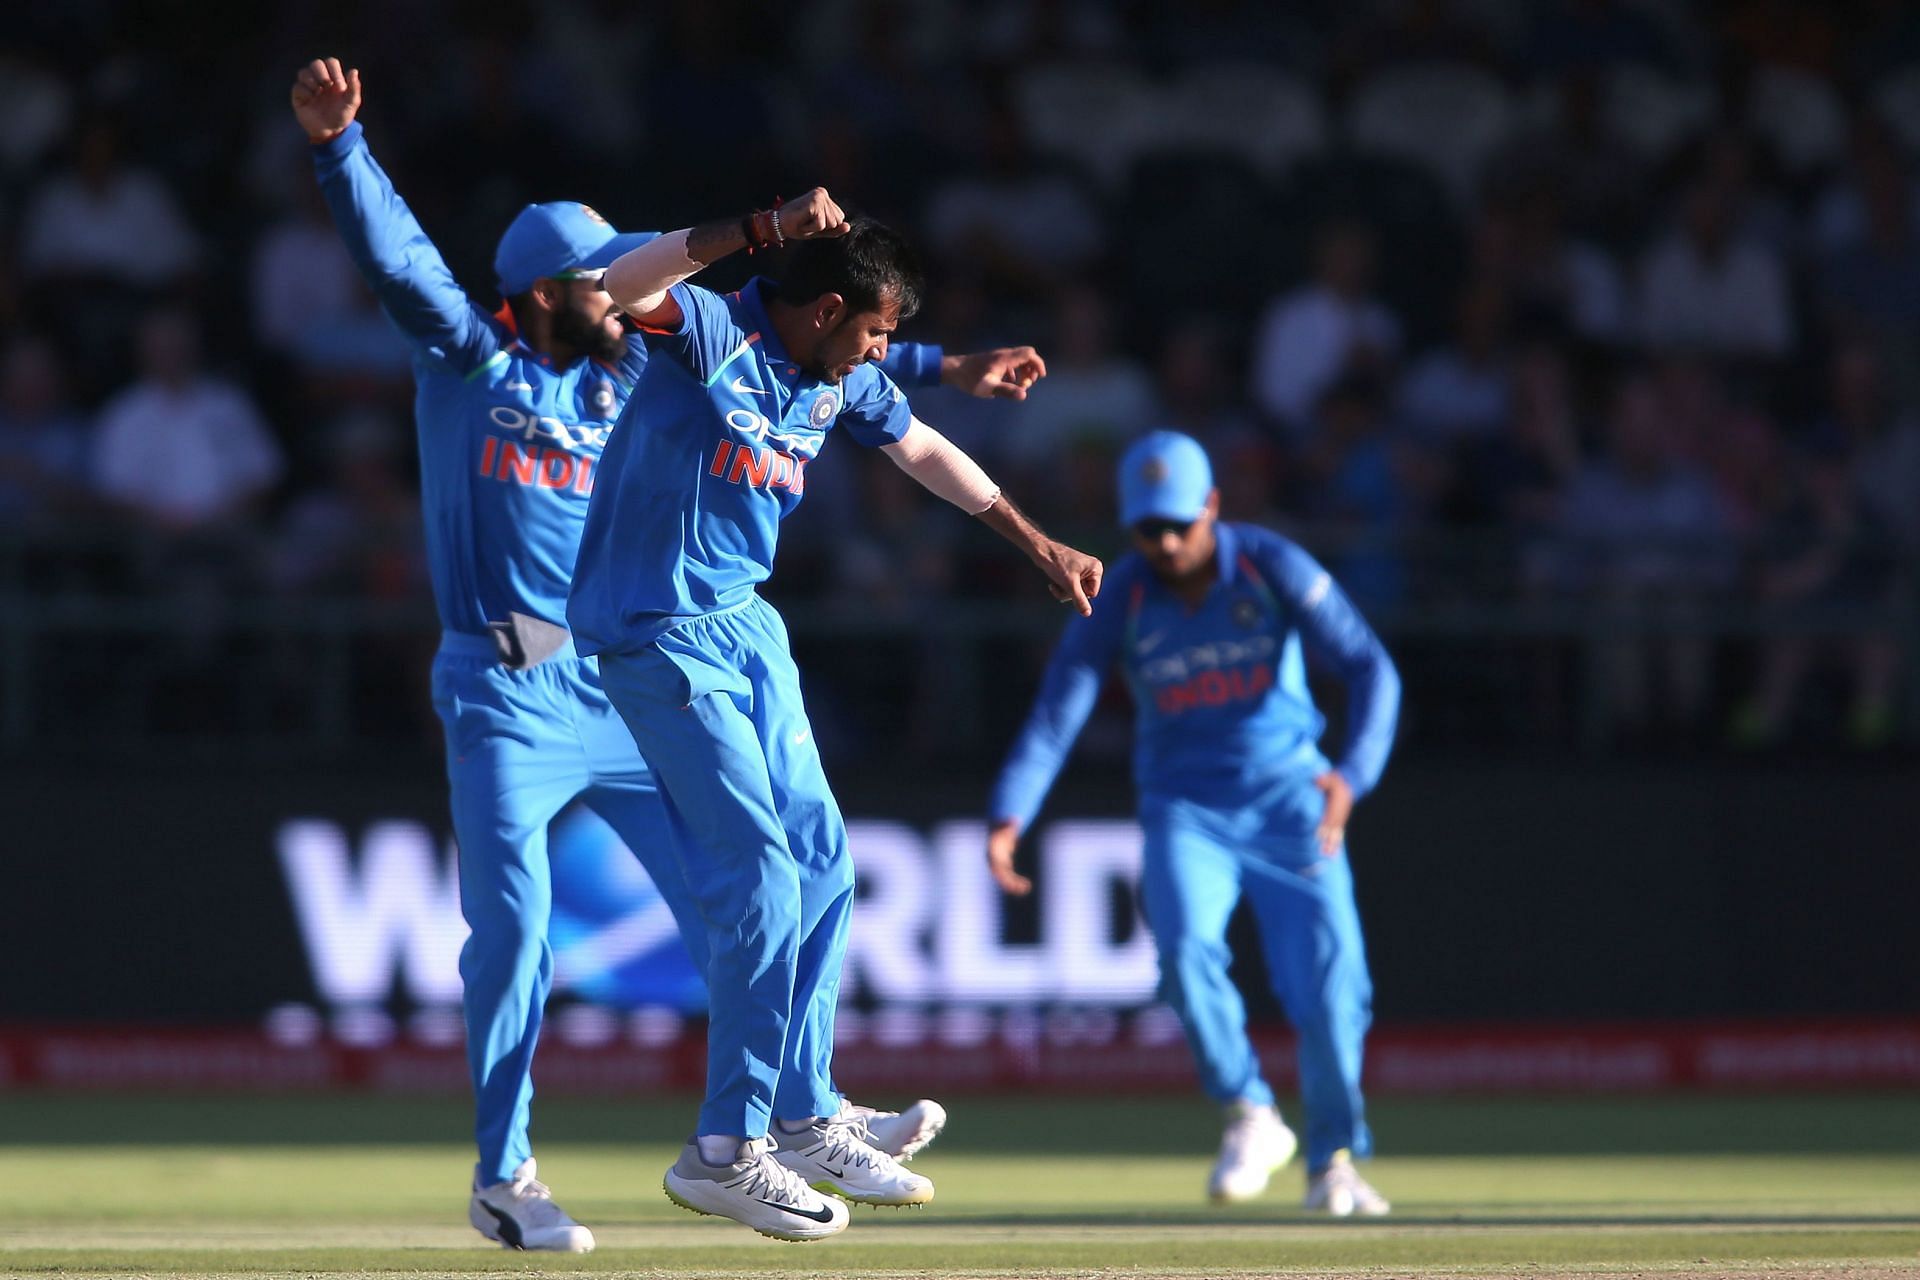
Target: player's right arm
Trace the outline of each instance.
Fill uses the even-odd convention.
[[[478,366],[500,345],[486,314],[458,287],[446,263],[369,151],[356,117],[362,98],[358,69],[343,69],[338,59],[315,59],[297,72],[290,96],[294,114],[307,133],[321,190],[350,255],[392,319],[419,346],[463,372]]]
[[[783,242],[846,235],[850,227],[845,214],[823,188],[815,188],[780,208],[707,223],[667,233],[617,258],[609,267],[601,285],[633,320],[652,329],[675,330],[683,324],[683,310],[671,290],[710,264],[752,245],[769,246]]]
[[[1091,712],[1120,647],[1125,610],[1114,606],[1110,595],[1108,606],[1070,620],[1048,665],[1035,704],[998,777],[989,805],[988,862],[996,882],[1007,894],[1024,895],[1031,890],[1031,881],[1012,868],[1017,842],[1039,810]]]

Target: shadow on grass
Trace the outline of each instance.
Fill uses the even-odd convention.
[[[942,1225],[990,1228],[1075,1227],[1093,1229],[1118,1226],[1164,1228],[1307,1227],[1357,1231],[1389,1229],[1538,1229],[1545,1232],[1572,1229],[1715,1229],[1781,1231],[1873,1228],[1911,1231],[1920,1239],[1920,1219],[1896,1215],[1805,1215],[1771,1216],[1760,1214],[1652,1215],[1433,1215],[1399,1212],[1383,1218],[1332,1219],[1325,1216],[1285,1212],[1254,1216],[1228,1212],[1196,1211],[1190,1214],[1175,1212],[1102,1215],[1090,1213],[986,1213],[948,1212],[941,1220]]]

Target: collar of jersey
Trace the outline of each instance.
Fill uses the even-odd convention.
[[[1232,586],[1238,576],[1240,559],[1239,537],[1234,529],[1224,521],[1215,520],[1216,542],[1216,567],[1218,585]]]
[[[795,364],[780,342],[765,305],[765,295],[772,282],[763,277],[755,276],[742,287],[738,295],[746,324],[742,326],[749,332],[759,332],[761,339],[761,348],[768,363],[786,366]]]

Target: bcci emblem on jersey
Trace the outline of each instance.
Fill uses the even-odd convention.
[[[838,397],[833,390],[823,390],[815,400],[809,412],[809,424],[816,429],[824,430],[837,414],[839,409]]]

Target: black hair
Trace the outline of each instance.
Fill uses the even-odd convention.
[[[516,329],[524,334],[529,326],[529,316],[533,305],[531,288],[518,293],[505,296],[504,301],[514,321]]]
[[[800,241],[788,252],[779,277],[778,298],[791,305],[804,305],[829,292],[841,295],[853,313],[879,310],[889,296],[898,300],[902,320],[918,311],[925,288],[925,274],[918,255],[900,234],[872,218],[857,216],[850,220],[851,229],[843,236]]]

